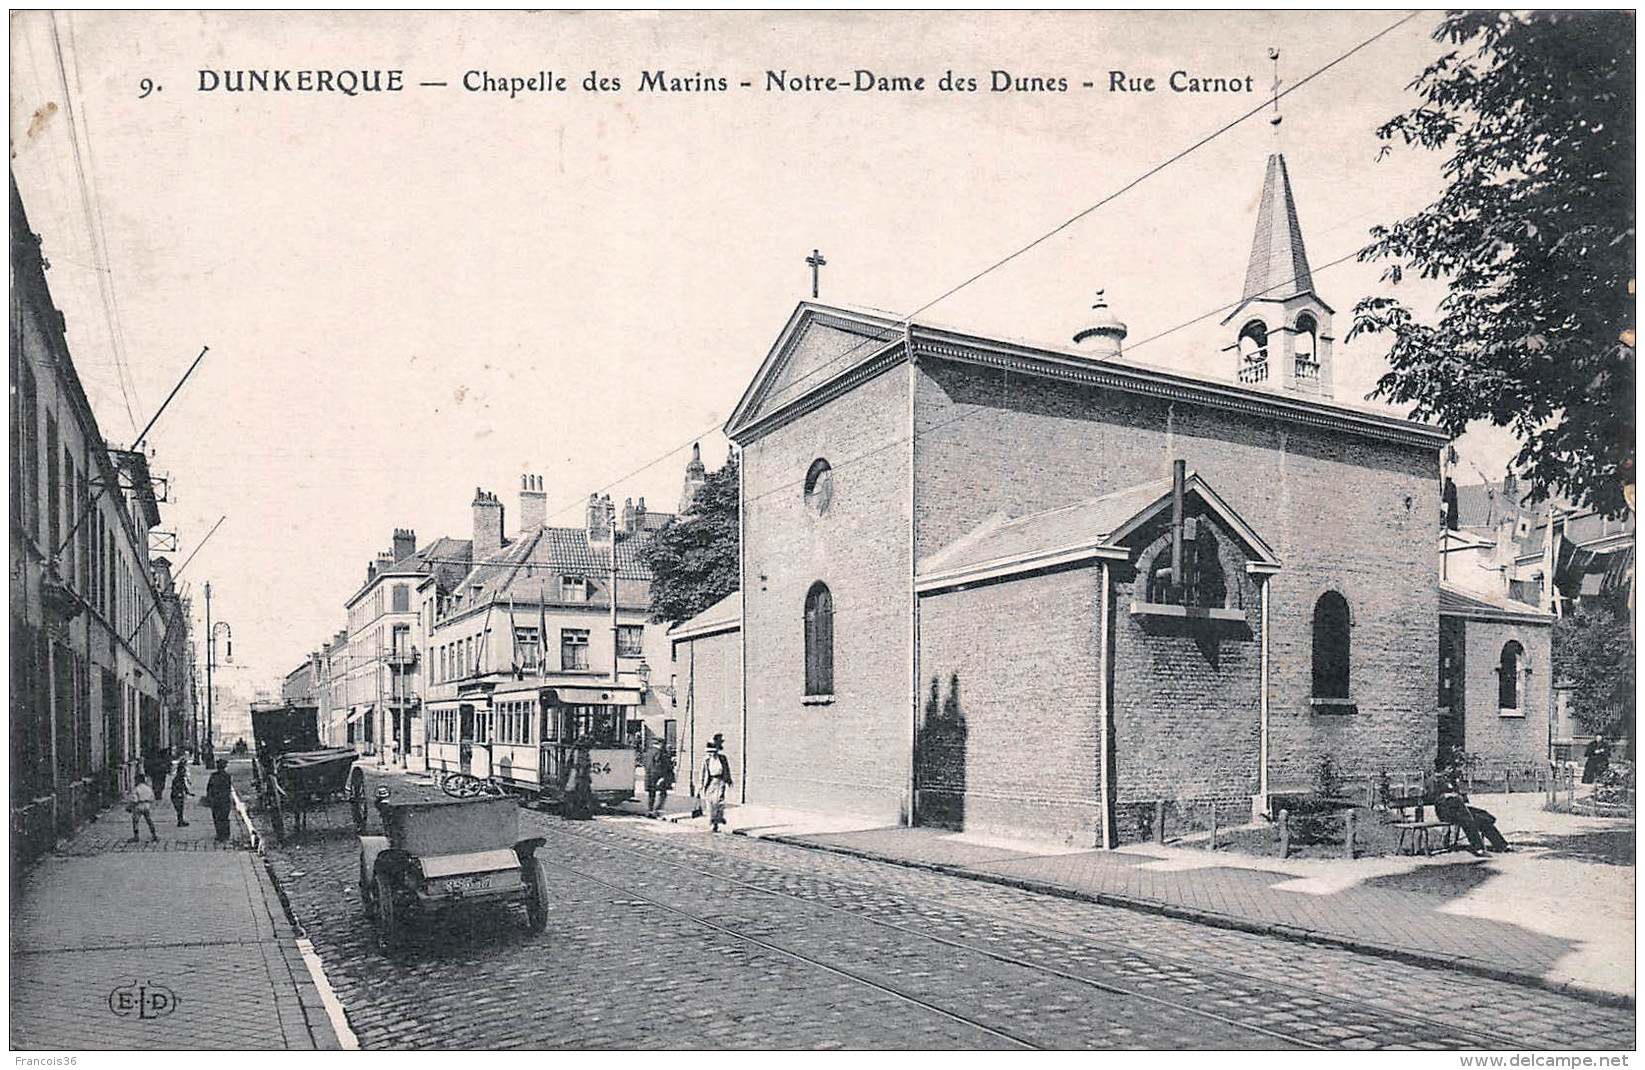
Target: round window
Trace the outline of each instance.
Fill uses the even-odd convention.
[[[821,515],[828,510],[832,496],[832,469],[826,460],[820,458],[812,462],[805,481],[804,496],[807,507],[814,515]]]

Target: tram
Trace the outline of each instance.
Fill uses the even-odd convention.
[[[609,805],[634,798],[635,758],[628,732],[630,716],[644,702],[640,687],[608,684],[568,686],[543,684],[534,680],[483,684],[471,693],[460,692],[456,699],[433,702],[427,707],[428,729],[427,753],[430,772],[458,772],[493,780],[512,791],[559,800],[578,739],[590,740],[591,785],[597,801]]]

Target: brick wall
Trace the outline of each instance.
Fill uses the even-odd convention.
[[[906,819],[913,716],[910,671],[909,444],[907,440],[907,367],[897,366],[799,420],[748,443],[743,450],[745,645],[748,721],[746,789],[749,803],[863,814],[894,822]],[[833,603],[835,700],[824,705],[804,702],[803,612],[807,590],[818,580],[828,585]],[[814,516],[804,501],[803,482],[813,461],[821,456],[832,464],[833,494],[828,512]]]
[[[702,766],[705,745],[715,733],[723,734],[726,754],[737,782],[730,797],[738,797],[743,771],[741,684],[741,636],[736,630],[674,643],[673,675],[675,679],[676,704],[667,714],[678,721],[677,790],[684,792]]]
[[[1275,549],[1284,566],[1271,582],[1270,787],[1309,787],[1324,753],[1347,778],[1370,776],[1383,767],[1427,767],[1436,751],[1435,682],[1438,598],[1433,539],[1438,477],[1437,450],[1375,441],[1325,428],[1309,428],[1253,414],[1236,413],[925,359],[919,366],[916,413],[919,554],[930,554],[998,510],[1014,515],[1055,507],[1169,475],[1171,460],[1181,456]],[[1352,609],[1351,690],[1357,713],[1326,715],[1311,705],[1312,611],[1318,596],[1329,589],[1343,593]]]
[[[1548,626],[1463,620],[1463,633],[1465,642],[1460,696],[1464,717],[1464,749],[1482,761],[1481,775],[1494,775],[1504,764],[1516,770],[1540,769],[1547,761],[1552,690],[1550,665],[1552,628]],[[1530,673],[1520,673],[1519,716],[1502,716],[1499,710],[1499,669],[1503,647],[1510,641],[1519,641],[1529,662]]]
[[[1096,567],[1082,568],[924,596],[920,604],[920,661],[923,683],[919,822],[974,831],[1045,838],[1070,845],[1091,846],[1099,843],[1098,604],[1100,589]]]
[[[1145,601],[1144,574],[1127,567],[1116,567],[1113,578],[1115,796],[1117,805],[1167,800],[1212,798],[1244,806],[1259,788],[1260,726],[1260,610],[1256,585],[1245,571],[1246,556],[1226,529],[1214,526],[1229,608],[1244,609],[1244,622],[1185,621],[1133,613],[1133,602]],[[1135,543],[1144,555],[1169,539],[1169,518],[1161,517],[1136,535]],[[1187,514],[1208,523],[1202,510],[1190,507]]]

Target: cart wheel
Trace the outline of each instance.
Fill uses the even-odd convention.
[[[279,793],[277,786],[271,785],[272,790],[268,793],[269,809],[277,843],[283,843],[285,838],[285,822]]]
[[[541,933],[546,929],[548,917],[548,896],[546,883],[543,879],[538,863],[533,859],[529,864],[527,882],[529,886],[529,893],[526,903],[528,927],[532,933]]]
[[[366,794],[364,771],[356,767],[351,770],[348,785],[348,795],[354,823],[358,834],[365,835],[369,818],[369,808]]]
[[[378,875],[375,881],[375,890],[374,894],[377,925],[377,938],[380,946],[385,949],[393,949],[398,947],[402,940],[401,921],[392,883],[386,876]]]

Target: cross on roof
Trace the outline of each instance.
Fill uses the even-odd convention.
[[[812,254],[804,261],[811,267],[813,284],[812,291],[813,300],[819,297],[819,269],[827,263],[820,251],[815,248]]]

